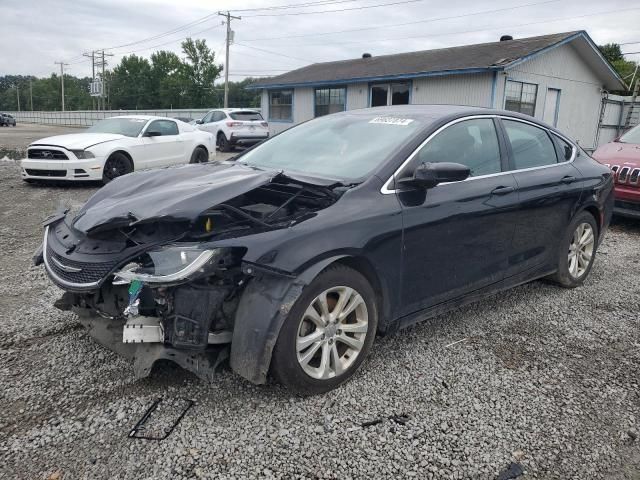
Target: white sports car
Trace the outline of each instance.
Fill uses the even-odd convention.
[[[186,123],[163,117],[128,115],[104,119],[81,133],[55,136],[42,139],[31,144],[27,150],[27,158],[21,162],[23,180],[28,182],[36,180],[99,180],[106,183],[117,177],[136,170],[188,163],[202,163],[214,158],[216,153],[215,137],[209,133],[201,131]]]

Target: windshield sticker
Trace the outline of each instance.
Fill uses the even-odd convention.
[[[413,122],[413,119],[398,118],[390,117],[377,117],[373,119],[368,123],[381,124],[388,124],[393,125],[406,126]]]

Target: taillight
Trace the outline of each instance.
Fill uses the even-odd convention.
[[[266,122],[261,122],[261,126],[266,128],[267,126],[268,128],[268,123]]]
[[[242,122],[226,122],[226,125],[231,128],[236,127],[242,126],[243,125]]]

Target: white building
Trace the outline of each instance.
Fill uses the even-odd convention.
[[[584,30],[520,39],[505,36],[498,42],[380,56],[365,54],[359,59],[314,64],[255,83],[250,88],[262,90],[262,113],[269,121],[272,134],[318,116],[339,111],[395,104],[457,104],[511,110],[529,114],[555,126],[580,142],[583,148],[594,148],[603,95],[607,91],[625,89],[624,83]]]

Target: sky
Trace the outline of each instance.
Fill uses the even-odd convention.
[[[585,29],[597,44],[612,42],[623,44],[623,52],[640,52],[640,2],[611,0],[261,0],[0,0],[0,16],[3,20],[0,47],[0,75],[13,74],[48,76],[61,68],[53,62],[68,62],[65,72],[77,76],[91,76],[91,62],[81,54],[103,48],[113,55],[107,59],[112,67],[124,56],[131,53],[146,57],[156,50],[171,50],[182,56],[179,43],[186,37],[206,39],[208,45],[215,50],[217,62],[224,63],[225,28],[216,12],[229,10],[242,19],[231,21],[235,36],[230,55],[230,80],[240,80],[247,76],[271,76],[312,63],[361,57],[364,52],[378,55],[495,41],[505,33],[516,38]],[[640,61],[640,54],[631,54],[627,58]],[[301,4],[308,6],[291,8],[275,8]]]

